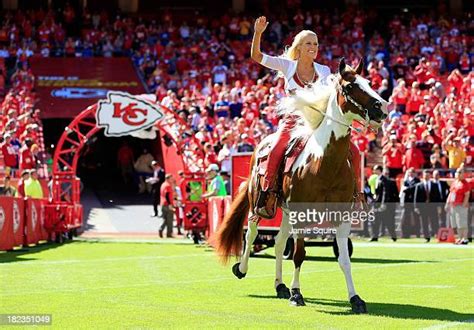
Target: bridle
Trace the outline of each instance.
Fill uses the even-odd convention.
[[[312,106],[308,107],[319,113],[324,117],[326,117],[331,120],[343,126],[344,126],[353,131],[360,133],[367,131],[370,127],[370,123],[369,110],[363,106],[351,97],[349,93],[353,86],[353,83],[350,83],[344,86],[342,86],[338,81],[336,86],[338,93],[341,93],[345,100],[353,105],[358,109],[364,114],[364,122],[354,120],[363,126],[363,128],[355,128],[352,124],[348,124],[344,122],[334,118],[331,116]]]

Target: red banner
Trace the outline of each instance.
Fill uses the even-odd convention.
[[[25,216],[24,207],[25,202],[24,202],[23,198],[14,198],[13,201],[13,225],[14,245],[19,246],[23,245],[24,241],[23,242],[24,234],[24,221]]]
[[[33,199],[29,198],[25,201],[26,212],[25,235],[25,245],[36,244],[40,239],[41,233],[40,226],[41,226],[39,217],[38,206]]]
[[[13,203],[14,197],[1,197],[0,200],[0,250],[9,250],[13,248],[15,244],[14,240],[13,231]]]
[[[233,155],[231,159],[232,163],[232,198],[234,198],[243,182],[249,177],[250,169],[251,153],[244,153],[240,154]],[[266,229],[270,230],[279,229],[281,223],[282,217],[282,213],[279,208],[274,219],[261,219],[259,223],[259,229]]]
[[[217,230],[223,219],[224,201],[224,197],[211,197],[208,201],[208,216],[209,220],[208,231],[208,237],[211,237]]]
[[[72,118],[89,106],[101,99],[105,99],[108,90],[123,91],[133,94],[143,94],[145,90],[130,59],[126,58],[31,58],[31,67],[36,79],[36,89],[40,100],[38,106],[42,111],[42,118]]]
[[[231,189],[232,189],[231,193],[232,199],[233,199],[239,190],[241,184],[249,177],[250,171],[250,167],[251,153],[244,153],[242,154],[236,154],[231,157],[232,172],[231,179]]]
[[[200,202],[186,202],[184,209],[184,229],[187,230],[201,229],[205,229],[207,225],[207,214],[206,205]]]

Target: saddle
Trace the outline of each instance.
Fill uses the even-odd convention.
[[[290,171],[292,166],[301,152],[304,148],[308,140],[309,136],[298,136],[291,139],[287,147],[285,152],[284,157],[280,165],[280,169],[279,174],[284,174]],[[256,156],[256,160],[258,167],[258,174],[262,175],[266,172],[267,166],[268,157],[270,153],[274,140],[269,141],[262,146]]]
[[[255,156],[256,158],[257,171],[256,186],[254,187],[257,192],[257,201],[254,210],[255,214],[262,218],[271,219],[275,216],[278,205],[282,198],[282,191],[283,175],[291,170],[292,166],[304,148],[310,136],[306,136],[300,135],[291,139],[286,147],[284,155],[274,176],[273,189],[268,191],[262,191],[264,176],[267,170],[269,155],[275,140],[274,136],[270,135],[263,143],[264,143],[258,150]]]

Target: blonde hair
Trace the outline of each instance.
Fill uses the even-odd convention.
[[[315,36],[318,40],[317,34],[314,32],[310,30],[302,30],[295,36],[291,45],[291,46],[287,47],[284,52],[282,56],[283,57],[293,60],[297,60],[298,56],[297,51],[298,53],[298,51],[297,47],[301,45],[303,39],[308,36]]]

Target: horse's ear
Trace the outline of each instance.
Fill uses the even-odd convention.
[[[359,75],[361,74],[364,66],[364,62],[363,58],[361,58],[356,68],[355,72]]]
[[[339,63],[339,69],[338,69],[340,74],[342,75],[346,67],[346,65],[344,57],[342,57]]]

